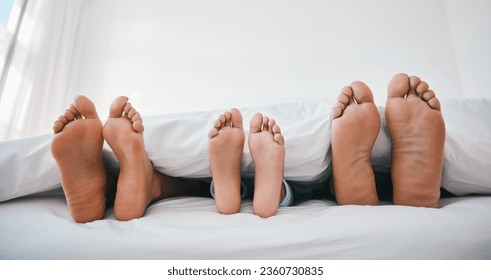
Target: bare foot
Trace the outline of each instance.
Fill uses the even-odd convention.
[[[378,205],[378,199],[374,175],[370,160],[371,152],[380,128],[380,117],[374,102],[372,93],[368,86],[361,82],[353,82],[350,86],[344,87],[338,97],[338,101],[333,107],[331,112],[332,126],[331,135],[333,178],[334,191],[338,204],[343,205],[351,204],[360,205]]]
[[[255,173],[253,207],[254,213],[260,217],[267,218],[276,214],[279,204],[285,195],[283,182],[284,170],[284,161],[285,155],[284,140],[279,127],[274,120],[257,113],[253,117],[250,123],[250,131],[248,143],[251,154],[254,164]]]
[[[209,133],[209,139],[208,149],[210,161],[210,167],[214,186],[215,202],[219,213],[226,214],[233,214],[239,212],[241,201],[241,174],[241,158],[245,140],[242,116],[239,110],[233,108],[218,117]]]
[[[132,106],[128,101],[128,97],[120,96],[113,101],[110,108],[110,115],[103,128],[103,136],[117,157],[120,164],[120,172],[117,184],[117,190],[114,208],[117,219],[125,221],[142,217],[148,205],[154,200],[161,196],[161,176],[154,169],[146,153],[145,148],[143,134],[143,126],[141,116]]]
[[[433,91],[429,89],[428,84],[415,76],[409,77],[402,73],[394,76],[388,86],[388,94],[385,112],[388,128],[392,143],[392,161],[391,174],[392,178],[395,204],[403,205],[429,207],[437,207],[440,195],[441,179],[443,164],[443,158],[445,138],[445,125],[440,110],[440,104]]]
[[[86,96],[76,96],[73,103],[55,122],[53,128],[55,134],[51,144],[51,152],[57,164],[60,173],[61,181],[71,215],[75,221],[80,223],[89,222],[100,219],[104,216],[105,208],[105,196],[106,174],[102,159],[102,149],[104,140],[102,134],[102,124],[99,118],[94,105]]]

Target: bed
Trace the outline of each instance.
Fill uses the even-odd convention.
[[[264,220],[252,214],[252,201],[243,201],[240,213],[232,215],[218,215],[212,198],[198,197],[182,197],[166,199],[151,204],[144,217],[126,222],[116,221],[112,207],[108,209],[104,219],[89,223],[77,224],[71,218],[61,189],[56,166],[48,151],[52,135],[0,142],[0,259],[449,259],[491,259],[491,99],[461,99],[441,100],[447,131],[442,185],[451,195],[440,200],[439,207],[435,209],[392,205],[391,201],[382,201],[380,206],[339,206],[331,198],[309,200],[292,207],[281,208],[276,216]],[[330,174],[330,126],[329,115],[330,101],[302,102],[241,109],[246,123],[255,111],[259,111],[275,118],[281,126],[286,140],[285,179],[297,181],[323,183]],[[208,129],[221,109],[208,112],[196,112],[144,117],[147,153],[157,169],[169,175],[193,178],[206,178],[210,176],[206,151]],[[372,154],[372,163],[377,171],[387,171],[390,167],[390,141],[386,130],[383,107],[379,107],[383,124]],[[242,165],[244,177],[253,174],[252,162],[246,145]],[[109,148],[105,146],[104,155],[108,168],[117,168],[117,162]]]

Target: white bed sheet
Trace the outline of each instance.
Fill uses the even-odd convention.
[[[243,202],[241,213],[229,216],[217,214],[213,200],[209,198],[186,197],[163,200],[152,205],[143,218],[126,222],[116,221],[111,207],[107,212],[106,219],[86,224],[77,224],[70,218],[63,195],[25,197],[0,204],[0,259],[7,259],[491,259],[491,196],[473,196],[442,199],[438,209],[406,207],[390,205],[378,206],[337,206],[331,201],[312,200],[294,207],[280,209],[278,215],[267,219],[262,219],[252,214],[252,205],[250,201]]]

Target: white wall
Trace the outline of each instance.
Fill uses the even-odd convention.
[[[468,97],[491,97],[491,91],[488,87],[491,75],[491,1],[487,0],[475,0],[471,1],[451,0],[446,0],[445,5],[452,41],[454,47],[459,73],[461,77],[464,95]]]
[[[120,93],[129,96],[144,115],[172,112],[248,106],[253,106],[259,103],[277,103],[320,98],[333,100],[341,87],[354,80],[363,80],[371,86],[379,103],[384,104],[386,84],[392,75],[399,72],[416,74],[427,80],[441,98],[491,96],[485,80],[491,71],[490,35],[491,17],[490,0],[470,1],[418,0],[408,1],[376,0],[372,1],[354,0],[345,1],[225,0],[202,1],[156,0],[86,0],[77,50],[77,62],[73,71],[72,92],[87,94],[97,102],[104,115],[111,100]]]

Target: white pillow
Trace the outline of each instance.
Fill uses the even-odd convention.
[[[444,188],[457,195],[472,194],[491,194],[491,99],[458,99],[441,101],[447,128],[447,141],[445,147],[445,159],[442,182]],[[290,181],[315,182],[325,180],[331,173],[330,137],[331,123],[329,117],[331,104],[327,102],[302,102],[296,103],[240,109],[244,118],[244,126],[248,135],[250,119],[257,111],[276,119],[282,130],[285,140],[286,157],[285,162],[285,178]],[[144,117],[146,149],[149,157],[157,170],[171,176],[194,178],[210,177],[209,164],[207,150],[208,132],[216,118],[223,110]],[[0,142],[0,201],[59,188],[60,180],[56,165],[48,149],[53,135],[44,135],[38,137]],[[390,141],[385,124],[384,107],[378,107],[383,123],[372,154],[372,163],[376,171],[390,171]],[[248,177],[253,175],[253,166],[246,139],[242,163],[243,174]],[[104,152],[106,162],[110,167],[117,167],[118,162],[110,150],[106,145]]]

